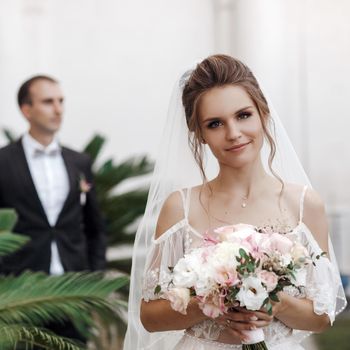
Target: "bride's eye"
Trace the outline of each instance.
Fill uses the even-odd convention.
[[[238,114],[238,119],[240,120],[244,119],[243,120],[248,118],[253,114],[250,112],[242,112]]]
[[[213,120],[215,121],[212,121],[206,126],[211,129],[219,127],[219,126],[223,124],[218,120]]]

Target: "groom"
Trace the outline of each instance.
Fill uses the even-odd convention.
[[[54,274],[61,274],[67,271],[100,270],[105,267],[105,236],[104,227],[98,207],[93,181],[90,158],[85,154],[76,152],[60,145],[56,136],[62,121],[64,100],[60,86],[56,80],[47,76],[36,76],[23,83],[18,92],[18,104],[23,115],[29,124],[29,130],[18,141],[0,149],[0,208],[15,208],[19,217],[14,231],[30,237],[30,241],[24,248],[0,261],[0,274],[17,274],[27,269]]]

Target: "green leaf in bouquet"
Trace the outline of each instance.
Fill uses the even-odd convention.
[[[251,262],[250,261],[247,265],[247,269],[249,273],[250,272],[251,273],[255,271],[255,264]]]
[[[248,259],[248,256],[245,250],[241,248],[240,247],[239,252],[240,256],[245,259]]]
[[[267,312],[271,317],[272,314],[272,305],[270,301],[269,300],[266,304],[266,308]]]
[[[264,301],[261,307],[264,307],[269,301],[269,297],[267,297]]]
[[[3,231],[12,231],[14,227],[18,217],[14,209],[0,209],[0,232]]]
[[[161,287],[162,286],[158,285],[155,287],[154,294],[159,294],[161,291]]]
[[[269,298],[273,301],[278,302],[280,301],[277,295],[277,294],[272,292],[272,293],[269,294]]]
[[[289,273],[294,280],[296,280],[296,275],[295,277],[294,271],[290,270]]]

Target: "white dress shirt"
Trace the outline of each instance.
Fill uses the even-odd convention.
[[[69,180],[67,172],[61,153],[61,149],[56,138],[46,147],[41,144],[37,141],[27,132],[22,139],[22,143],[33,181],[38,195],[51,227],[55,226],[59,215],[69,192]],[[51,255],[50,274],[58,275],[65,272],[60,259],[56,242],[54,240],[51,245]]]

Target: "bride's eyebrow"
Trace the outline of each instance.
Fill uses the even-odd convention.
[[[238,110],[233,114],[235,115],[239,115],[239,114],[248,110],[254,107],[251,105],[247,106],[246,106]],[[213,121],[219,120],[222,118],[220,117],[209,117],[205,119],[202,122],[203,124],[206,123]]]

